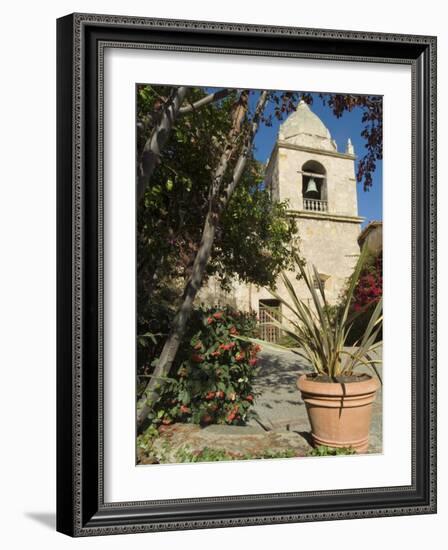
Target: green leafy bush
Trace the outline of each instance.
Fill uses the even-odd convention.
[[[262,459],[285,458],[292,458],[300,455],[296,450],[292,449],[273,450],[269,449],[253,453],[244,453],[227,451],[222,449],[217,449],[206,447],[199,451],[192,451],[190,448],[186,447],[179,450],[176,456],[177,462],[205,462],[218,461],[241,460]]]
[[[137,320],[137,395],[138,398],[144,390],[153,370],[153,363],[160,354],[169,331],[175,312],[171,304],[175,299],[174,292],[169,289],[164,289],[164,292],[159,292],[154,296],[152,300],[144,299],[139,300]]]
[[[338,456],[353,455],[357,452],[351,447],[347,447],[335,448],[324,446],[317,446],[308,453],[308,456]]]
[[[156,425],[162,424],[168,425],[174,422],[188,422],[205,425],[212,424],[244,424],[255,399],[253,384],[257,369],[257,355],[260,349],[259,345],[237,339],[236,336],[256,336],[257,327],[255,315],[237,311],[227,306],[222,308],[196,309],[190,321],[189,332],[183,343],[179,352],[174,376],[161,381],[160,397],[155,405],[151,420]]]

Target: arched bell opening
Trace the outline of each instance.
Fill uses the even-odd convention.
[[[327,186],[326,175],[326,171],[323,165],[316,161],[307,161],[302,167],[302,190],[303,206],[304,210],[316,211],[321,212],[326,212],[328,208]]]

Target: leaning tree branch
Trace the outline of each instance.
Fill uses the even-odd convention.
[[[155,169],[159,163],[162,150],[167,141],[176,119],[180,108],[185,98],[188,88],[186,87],[180,87],[175,90],[170,99],[163,107],[163,113],[158,124],[154,128],[149,138],[146,142],[143,150],[137,183],[137,203],[139,203],[144,194],[145,189]]]
[[[163,113],[159,122],[152,131],[150,136],[146,142],[142,153],[137,182],[137,204],[141,200],[152,175],[160,160],[162,150],[168,139],[172,129],[178,116],[192,112],[202,107],[225,98],[230,94],[230,89],[223,89],[208,95],[192,104],[182,107],[181,106],[185,99],[188,89],[187,87],[178,87],[172,94],[169,100],[164,104]]]
[[[179,108],[179,114],[183,115],[194,111],[202,107],[225,98],[230,94],[230,89],[224,89],[217,92],[208,95],[195,102],[183,107]]]
[[[260,118],[265,106],[268,95],[268,91],[262,91],[258,100],[254,115],[241,152],[236,163],[230,182],[222,189],[225,174],[238,142],[238,138],[248,107],[247,93],[243,102],[240,101],[233,115],[233,126],[229,138],[228,146],[222,155],[213,179],[209,199],[209,208],[205,220],[200,244],[194,260],[190,276],[186,284],[183,294],[182,302],[176,314],[169,334],[161,353],[154,372],[137,404],[137,427],[141,427],[159,396],[158,390],[164,379],[168,375],[176,356],[193,309],[193,304],[197,294],[201,287],[206,269],[211,256],[217,228],[220,218],[242,176],[253,145],[253,141],[259,125]]]

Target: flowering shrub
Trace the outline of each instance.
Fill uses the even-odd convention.
[[[353,310],[357,312],[364,310],[372,304],[376,304],[382,295],[382,252],[375,258],[371,258],[367,262],[360,275],[359,281],[355,288],[353,303]]]
[[[366,329],[372,314],[374,307],[382,296],[382,285],[383,281],[382,272],[382,251],[376,256],[371,256],[367,258],[354,291],[354,295],[351,307],[352,327],[346,343],[353,346],[362,336]],[[378,336],[378,341],[382,339],[382,330]]]
[[[160,390],[160,398],[155,406],[153,422],[157,424],[168,425],[174,422],[188,422],[205,425],[214,423],[221,424],[244,424],[247,419],[248,411],[254,402],[255,396],[253,389],[254,378],[257,371],[257,356],[261,346],[240,340],[236,336],[256,336],[256,316],[238,311],[227,306],[222,308],[200,309],[195,311],[190,324],[190,334],[180,350],[180,359],[173,377],[165,379]]]

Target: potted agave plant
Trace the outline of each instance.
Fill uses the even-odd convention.
[[[375,355],[376,348],[381,345],[379,338],[382,325],[382,298],[377,302],[364,333],[352,347],[346,345],[356,314],[350,315],[352,299],[365,257],[364,251],[360,256],[348,285],[344,301],[336,310],[330,308],[316,268],[308,269],[296,258],[300,272],[312,299],[310,305],[299,299],[291,282],[286,275],[282,273],[282,280],[290,300],[285,300],[279,293],[272,291],[273,296],[283,304],[284,313],[282,321],[271,320],[298,345],[293,351],[308,361],[315,372],[301,375],[296,382],[306,406],[314,444],[335,448],[349,447],[360,453],[367,452],[372,408],[381,380],[376,365],[381,362]],[[375,376],[358,371],[361,366],[370,367]],[[313,285],[317,280],[317,288]]]

